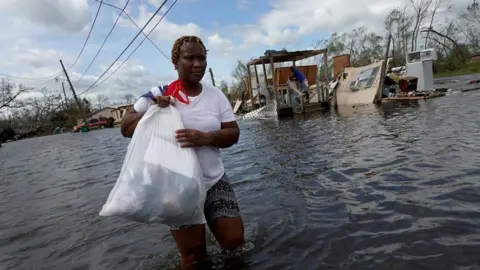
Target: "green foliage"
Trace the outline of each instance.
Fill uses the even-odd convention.
[[[234,69],[231,74],[233,78],[233,80],[231,84],[231,86],[228,97],[232,104],[238,99],[236,98],[240,98],[242,94],[245,90],[245,84],[244,79],[247,78],[247,73],[248,75],[246,64],[241,61],[237,61],[237,62]]]
[[[470,5],[455,18],[440,25],[434,24],[429,28],[418,27],[436,19],[437,9],[447,8],[443,0],[431,1],[420,1],[413,0],[405,2],[404,8],[394,8],[387,15],[384,22],[385,30],[392,38],[389,56],[393,58],[392,66],[405,66],[406,53],[418,48],[417,42],[429,48],[436,48],[438,59],[435,64],[435,69],[439,74],[457,72],[461,74],[476,72],[478,66],[465,64],[471,56],[480,53],[480,9],[476,3]],[[326,68],[321,61],[317,61],[319,68],[319,75],[325,73],[325,68],[332,69],[333,64],[332,57],[348,53],[351,57],[351,66],[364,66],[384,58],[387,35],[383,36],[361,27],[348,32],[334,33],[326,40],[316,41],[314,47],[328,49],[329,64]],[[465,42],[460,44],[460,40]]]
[[[352,66],[361,66],[370,64],[371,62],[382,58],[383,56],[384,41],[383,37],[371,32],[364,28],[360,27],[350,32],[340,33],[333,33],[330,37],[327,47],[330,56],[334,56],[338,55],[347,54],[351,54],[351,62]]]
[[[460,69],[456,68],[447,70],[444,70],[435,74],[435,78],[449,77],[465,75],[469,74],[480,73],[480,62],[474,62],[476,63],[471,63],[466,65],[465,67]]]
[[[229,89],[228,85],[226,81],[222,80],[219,87],[233,106],[237,98],[237,91],[234,89]]]
[[[471,53],[470,53],[467,45],[463,44],[455,48],[447,55],[439,57],[435,64],[436,70],[441,73],[444,72],[449,72],[457,70],[468,69],[467,66],[466,60],[471,57]]]
[[[246,64],[239,60],[237,62],[235,67],[231,74],[235,81],[242,81],[243,79],[247,74],[247,68]]]
[[[14,130],[11,126],[11,122],[8,120],[0,120],[0,143],[5,142],[8,140],[9,140],[13,139],[16,134]]]
[[[228,85],[226,81],[222,80],[220,83],[220,86],[219,87],[222,92],[228,97],[229,96],[229,92]]]

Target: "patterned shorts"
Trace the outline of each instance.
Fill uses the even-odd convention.
[[[238,205],[234,191],[232,187],[226,174],[224,174],[221,179],[208,190],[204,207],[204,211],[206,220],[209,226],[213,225],[214,221],[219,218],[224,218],[237,217],[241,216],[240,210]],[[187,228],[195,225],[184,225],[186,226],[174,227],[170,227],[170,229],[178,229]]]

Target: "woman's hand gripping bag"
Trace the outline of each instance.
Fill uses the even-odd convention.
[[[99,216],[122,216],[129,220],[145,223],[158,223],[176,226],[206,223],[203,210],[206,194],[206,190],[203,180],[203,175],[195,151],[191,148],[181,148],[175,137],[175,131],[184,128],[178,110],[172,106],[161,108],[156,105],[152,105],[139,122],[129,145],[125,159],[118,179],[101,211]]]

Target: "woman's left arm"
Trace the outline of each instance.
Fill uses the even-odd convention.
[[[240,130],[238,125],[236,121],[228,122],[221,123],[221,129],[213,132],[209,132],[208,135],[210,138],[210,145],[215,147],[222,148],[228,148],[232,146],[238,142],[240,134]]]
[[[221,127],[220,130],[208,133],[211,138],[209,145],[220,148],[228,148],[239,142],[240,130],[235,117],[232,106],[227,98],[223,92],[219,89],[217,89],[218,99],[219,100],[215,102],[218,104],[219,114],[219,119],[221,123]]]
[[[182,147],[192,147],[211,146],[219,148],[228,148],[239,142],[240,130],[230,103],[224,94],[218,89],[216,89],[219,99],[214,101],[219,107],[219,114],[220,130],[209,132],[203,132],[198,130],[188,129],[177,130],[176,138]]]

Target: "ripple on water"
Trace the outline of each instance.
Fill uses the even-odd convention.
[[[480,246],[479,224],[480,216],[479,182],[480,145],[476,136],[480,127],[477,105],[480,101],[480,94],[472,92],[385,111],[369,108],[356,108],[356,113],[346,111],[285,120],[240,122],[242,130],[240,142],[234,147],[223,152],[224,162],[238,198],[245,222],[247,246],[236,259],[221,253],[211,232],[207,236],[208,248],[214,261],[203,269],[460,269],[479,269],[478,251]],[[129,140],[121,137],[117,128],[81,134],[64,134],[9,143],[0,150],[0,269],[177,269],[178,256],[173,239],[164,226],[134,224],[119,218],[100,218],[98,214],[119,173]]]

